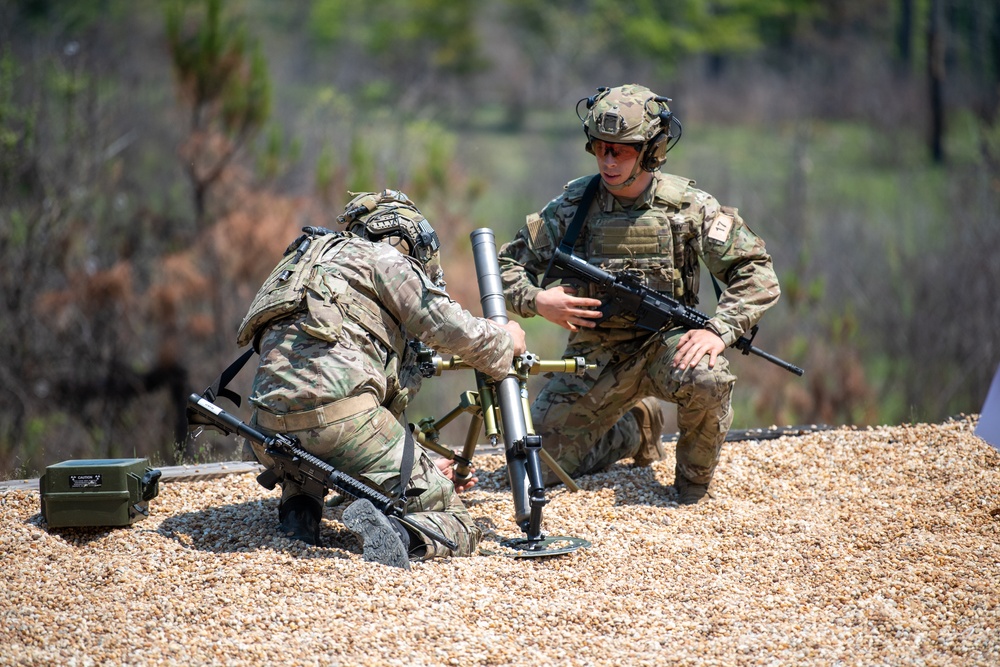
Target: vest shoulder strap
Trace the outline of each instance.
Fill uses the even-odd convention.
[[[658,199],[674,207],[679,207],[683,204],[685,195],[690,187],[694,185],[695,181],[687,177],[668,174],[661,174],[658,180],[655,196]]]

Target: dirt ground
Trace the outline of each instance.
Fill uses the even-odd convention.
[[[553,488],[545,514],[546,533],[587,539],[592,545],[571,554],[541,559],[513,558],[497,542],[518,535],[501,455],[479,456],[480,484],[462,497],[487,536],[480,556],[414,564],[411,572],[363,562],[357,541],[338,521],[343,507],[326,508],[322,547],[311,547],[277,536],[277,493],[258,486],[252,473],[163,483],[147,520],[116,529],[48,529],[40,517],[40,497],[34,488],[0,489],[0,647],[0,665],[749,665],[1000,665],[1000,453],[973,435],[975,417],[940,424],[833,430],[775,439],[727,443],[709,502],[680,508],[672,500],[673,458],[639,469],[623,460],[607,473],[581,478],[581,492]]]

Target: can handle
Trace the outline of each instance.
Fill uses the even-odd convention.
[[[162,471],[155,469],[147,469],[141,481],[142,493],[142,498],[145,502],[151,500],[157,496],[159,490],[158,483],[162,475]]]

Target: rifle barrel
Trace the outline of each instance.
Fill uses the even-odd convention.
[[[776,356],[751,345],[743,354],[753,354],[766,360],[798,376],[804,375],[804,369],[794,365]]]
[[[614,276],[592,265],[580,258],[570,253],[558,249],[555,251],[556,263],[571,271],[576,273],[582,277],[597,283],[601,286],[606,287],[614,282]]]
[[[267,445],[270,439],[262,433],[217,406],[200,395],[191,393],[188,400],[190,406],[228,434],[233,433],[247,438],[259,444]]]

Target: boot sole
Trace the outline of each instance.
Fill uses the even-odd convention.
[[[363,557],[365,561],[378,563],[389,566],[410,570],[410,562],[401,540],[386,516],[379,512],[368,500],[355,500],[343,513],[342,520],[347,528],[361,539],[363,546]]]

